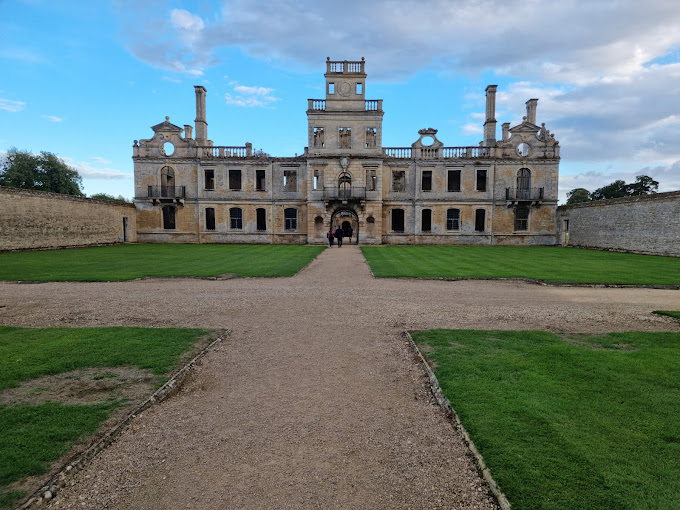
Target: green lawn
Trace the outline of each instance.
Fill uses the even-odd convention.
[[[208,342],[207,331],[192,329],[169,329],[116,327],[106,328],[48,328],[34,329],[0,326],[0,390],[17,386],[22,382],[48,375],[63,373],[83,368],[131,366],[149,370],[157,376],[157,384],[164,382],[171,371],[182,364],[189,356],[194,344]],[[0,508],[11,508],[24,494],[8,490],[10,484],[26,477],[46,473],[51,463],[69,450],[75,442],[95,432],[112,411],[124,403],[114,400],[89,405],[80,405],[51,402],[34,405],[0,405]]]
[[[525,278],[553,282],[597,284],[680,285],[680,258],[654,256],[557,247],[469,246],[382,246],[378,247],[361,247],[375,277],[473,278]]]
[[[122,245],[54,250],[0,253],[0,280],[21,281],[123,281],[143,277],[199,276],[206,277],[228,274],[252,277],[293,276],[324,250],[325,246],[275,245],[247,245],[129,244]]]
[[[680,333],[616,333],[600,336],[572,335],[564,338],[547,332],[517,331],[432,330],[415,334],[414,339],[436,366],[435,372],[442,388],[514,509],[592,510],[597,509],[645,509],[668,510],[680,508]]]
[[[657,310],[659,311],[654,311],[655,314],[667,316],[680,320],[680,311],[671,311]]]

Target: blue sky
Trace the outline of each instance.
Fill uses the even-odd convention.
[[[167,114],[176,125],[192,124],[195,117],[194,85],[206,86],[208,133],[216,145],[242,145],[246,142],[275,156],[291,156],[305,150],[307,98],[324,98],[325,60],[366,60],[366,98],[384,100],[383,146],[408,146],[418,138],[417,130],[433,126],[446,146],[477,145],[482,137],[486,84],[498,84],[496,115],[499,124],[521,122],[527,99],[539,98],[537,122],[544,123],[561,143],[560,197],[577,186],[592,190],[616,179],[632,182],[637,174],[648,174],[660,182],[660,191],[680,190],[680,3],[671,1],[576,1],[388,0],[328,2],[320,0],[128,1],[0,0],[0,152],[13,148],[53,152],[80,171],[86,192],[133,196],[132,140],[152,137],[150,126],[162,122]]]

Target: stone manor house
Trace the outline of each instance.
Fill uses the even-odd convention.
[[[495,98],[497,85],[486,87],[486,118],[483,139],[478,146],[461,147],[447,146],[437,138],[437,129],[421,129],[411,147],[384,147],[382,143],[383,100],[366,98],[365,60],[357,61],[326,61],[326,98],[307,101],[308,141],[303,155],[292,157],[274,157],[253,151],[251,142],[241,146],[217,146],[208,138],[205,87],[195,85],[196,105],[195,131],[191,124],[180,128],[166,120],[152,127],[154,137],[133,142],[137,236],[138,242],[229,243],[326,243],[325,233],[331,227],[353,228],[353,241],[365,244],[481,244],[556,245],[556,214],[558,190],[559,144],[543,125],[536,125],[536,99],[527,100],[524,122],[513,127],[504,122],[500,139],[496,139]]]

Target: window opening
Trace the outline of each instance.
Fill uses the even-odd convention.
[[[163,224],[163,229],[169,230],[176,228],[175,217],[175,207],[171,206],[162,206]]]
[[[210,169],[206,169],[205,172],[205,189],[208,190],[214,190],[215,188],[215,181],[214,170]]]
[[[297,191],[297,170],[284,170],[283,183],[284,187],[284,191],[291,192]]]
[[[486,191],[487,189],[487,171],[485,170],[477,170],[476,175],[477,173],[477,177],[476,190],[479,191]]]
[[[256,208],[256,227],[258,231],[267,231],[266,213],[266,209],[262,208]]]
[[[338,127],[339,144],[339,148],[351,148],[351,127]]]
[[[325,148],[325,142],[324,127],[314,127],[313,136],[313,146],[316,148]]]
[[[515,212],[514,231],[527,231],[528,229],[529,208],[524,206],[515,208]]]
[[[461,192],[461,170],[448,170],[448,177],[447,190],[450,192]]]
[[[404,232],[404,209],[392,209],[392,230],[395,232]]]
[[[447,209],[447,230],[459,230],[460,226],[460,209]]]
[[[432,209],[423,209],[421,216],[421,230],[424,232],[431,232],[432,216]]]
[[[256,170],[256,191],[263,191],[266,189],[265,178],[265,170]]]
[[[342,172],[338,178],[338,182],[339,198],[347,198],[351,197],[351,185],[352,179],[351,175],[347,172]]]
[[[356,83],[356,93],[357,95],[361,95],[363,92],[363,84],[361,83]]]
[[[377,128],[373,127],[366,128],[366,133],[365,148],[373,148],[377,147]]]
[[[241,170],[229,170],[229,190],[241,190]]]
[[[517,174],[517,198],[523,200],[530,200],[531,176],[531,171],[527,168],[520,168]]]
[[[405,171],[399,170],[393,172],[392,191],[397,192],[403,192],[405,189]]]
[[[206,208],[205,211],[206,230],[215,230],[216,225],[215,220],[215,209],[213,208]]]
[[[161,197],[175,197],[175,177],[174,170],[170,167],[166,166],[161,169]]]
[[[243,228],[242,217],[242,209],[235,207],[230,209],[230,228],[233,229],[240,230]]]
[[[485,231],[485,210],[483,209],[477,209],[475,212],[475,230],[481,232]]]
[[[334,91],[335,87],[334,82],[333,84],[332,82],[328,84],[328,94],[330,95],[332,95],[336,92]]]
[[[366,172],[366,186],[368,191],[376,191],[377,187],[377,170],[373,168],[369,168]]]
[[[286,208],[284,211],[285,230],[297,230],[297,209],[293,208]]]
[[[422,174],[422,181],[421,183],[422,187],[422,191],[431,191],[432,189],[432,171],[423,171]]]

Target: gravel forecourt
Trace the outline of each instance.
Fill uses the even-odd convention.
[[[497,509],[460,436],[431,397],[427,379],[402,332],[429,328],[536,329],[558,332],[678,331],[675,320],[651,314],[656,309],[680,310],[680,290],[630,288],[554,287],[516,281],[374,279],[357,245],[346,245],[325,251],[294,278],[182,279],[147,279],[118,283],[0,283],[1,324],[34,327],[59,326],[116,326],[227,328],[232,332],[201,361],[178,394],[138,416],[119,438],[62,489],[48,507],[58,509],[223,509],[228,508]]]

